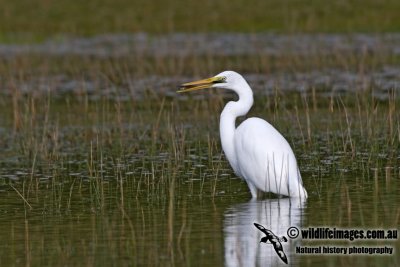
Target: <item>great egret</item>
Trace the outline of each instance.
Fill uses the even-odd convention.
[[[259,118],[249,118],[244,121],[236,128],[235,121],[238,116],[245,116],[253,105],[253,93],[250,87],[244,78],[239,74],[233,71],[225,71],[215,76],[210,78],[183,84],[178,92],[182,93],[207,88],[220,88],[232,90],[239,96],[238,101],[232,101],[228,102],[221,113],[220,122],[220,135],[222,147],[229,162],[235,173],[246,181],[251,192],[253,199],[258,197],[258,190],[275,193],[275,194],[306,199],[308,194],[303,186],[301,177],[294,154],[290,146],[283,136],[269,123]]]

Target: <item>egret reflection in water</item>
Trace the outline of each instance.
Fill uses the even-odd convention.
[[[225,266],[266,266],[285,265],[278,256],[276,252],[271,244],[259,243],[264,234],[255,227],[253,223],[257,223],[272,231],[276,236],[287,236],[287,229],[292,226],[301,227],[303,210],[305,206],[305,202],[298,199],[288,198],[282,198],[278,199],[270,199],[259,201],[252,201],[232,206],[225,212],[224,219],[224,232]],[[288,242],[282,243],[284,251],[288,259],[289,265],[296,264],[296,257],[294,251],[297,241],[288,238]]]

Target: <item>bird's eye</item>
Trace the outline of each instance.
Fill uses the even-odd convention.
[[[220,77],[216,77],[218,78],[214,80],[213,83],[222,83],[226,82],[226,77],[224,76],[218,76]]]

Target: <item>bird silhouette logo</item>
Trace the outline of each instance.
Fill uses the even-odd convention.
[[[260,243],[262,242],[268,244],[272,244],[277,254],[284,263],[288,264],[288,261],[286,255],[283,250],[283,246],[282,246],[281,242],[286,242],[288,241],[286,237],[285,236],[279,237],[274,234],[271,230],[267,229],[261,225],[256,223],[253,224],[261,231],[265,234],[265,236],[261,238]]]

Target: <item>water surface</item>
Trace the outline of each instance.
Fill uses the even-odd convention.
[[[100,63],[89,58],[115,57],[122,61],[127,52],[154,54],[155,46],[159,48],[160,57],[190,57],[194,45],[203,42],[208,44],[197,51],[200,57],[207,57],[223,43],[234,40],[222,57],[254,56],[254,51],[281,57],[287,47],[292,52],[293,62],[298,61],[297,56],[325,55],[334,52],[339,56],[387,53],[394,57],[398,54],[399,38],[395,33],[381,36],[361,35],[348,36],[336,35],[301,36],[251,35],[181,35],[169,36],[109,36],[23,46],[16,45],[0,46],[2,58],[0,82],[0,158],[0,266],[7,266],[155,266],[240,266],[285,265],[277,256],[271,244],[258,243],[263,235],[252,223],[259,223],[279,236],[287,236],[288,227],[306,228],[315,226],[353,229],[398,229],[400,216],[399,199],[400,158],[399,141],[399,67],[395,64],[359,65],[355,68],[344,66],[287,70],[280,69],[243,73],[255,91],[255,105],[249,115],[265,118],[285,136],[295,152],[309,197],[305,203],[269,195],[260,200],[252,200],[246,184],[234,175],[221,150],[218,132],[219,113],[232,95],[213,91],[204,94],[176,95],[176,84],[202,77],[198,74],[187,75],[182,72],[174,76],[146,71],[139,74],[112,62]],[[281,243],[291,266],[319,266],[323,264],[338,266],[397,266],[400,261],[398,240],[314,241],[297,238]],[[383,256],[303,255],[296,253],[296,246],[391,246],[396,254]],[[81,63],[95,69],[81,74],[75,61],[63,64],[47,60],[54,57],[63,59],[82,54]],[[38,70],[26,67],[36,63],[38,54],[46,59]],[[171,62],[160,60],[161,70]],[[243,42],[248,38],[253,38],[249,48]],[[194,43],[181,41],[190,36]]]

